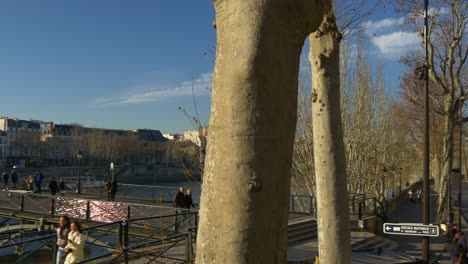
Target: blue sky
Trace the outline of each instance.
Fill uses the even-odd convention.
[[[192,94],[192,82],[196,92],[199,112],[202,120],[207,121],[209,114],[211,77],[216,39],[215,31],[212,27],[214,12],[210,1],[206,0],[66,0],[1,0],[0,5],[0,90],[1,94],[0,115],[25,119],[31,118],[60,123],[78,123],[92,127],[119,128],[148,128],[159,129],[166,133],[180,132],[193,129],[186,117],[178,109],[179,105],[186,108],[188,112],[194,114]],[[392,83],[396,83],[402,67],[397,64],[399,51],[415,46],[414,39],[408,37],[401,27],[402,18],[393,13],[393,8],[381,6],[367,22],[373,30],[367,42],[369,53],[381,56],[384,61]]]

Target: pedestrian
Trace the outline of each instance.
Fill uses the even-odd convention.
[[[457,234],[459,238],[457,242],[457,254],[458,256],[457,263],[467,263],[467,259],[466,255],[467,251],[467,245],[466,240],[464,237],[464,232],[461,231],[457,233]]]
[[[413,194],[414,194],[412,189],[411,188],[408,192],[409,199],[412,204],[414,201],[414,199]]]
[[[450,253],[450,257],[451,263],[456,263],[456,262],[458,258],[459,251],[458,246],[458,241],[460,238],[460,236],[457,232],[453,238],[452,238],[451,242]]]
[[[173,202],[174,207],[176,208],[175,213],[175,223],[173,229],[176,233],[177,232],[179,227],[181,215],[183,214],[183,208],[185,208],[186,207],[185,202],[184,188],[182,187],[183,186],[179,187],[179,190],[175,196]]]
[[[64,250],[67,244],[68,240],[68,236],[70,232],[70,221],[68,217],[69,216],[61,216],[59,220],[59,226],[57,229],[57,247],[56,264],[64,264],[65,259],[65,255],[66,255]]]
[[[66,190],[71,191],[71,189],[67,187],[63,178],[60,178],[59,181],[59,188],[61,196],[64,196],[66,191]]]
[[[34,191],[34,185],[35,179],[31,174],[28,178],[28,179],[25,180],[27,189],[29,191]]]
[[[416,195],[419,202],[420,203],[422,203],[422,192],[421,188],[418,188],[417,192],[416,190]]]
[[[4,186],[4,190],[8,190],[9,175],[7,171],[4,171],[2,175]]]
[[[195,206],[193,202],[191,190],[190,188],[187,188],[185,198],[184,196],[185,208],[189,209],[192,208],[190,207],[195,208]]]
[[[107,190],[107,193],[108,201],[113,201],[115,200],[115,196],[117,191],[118,184],[116,179],[113,175],[111,178],[109,178],[105,186]]]
[[[185,208],[188,209],[195,208],[195,206],[193,202],[191,190],[190,188],[187,188],[185,198],[184,196]],[[188,224],[192,226],[192,217],[197,217],[196,215],[192,214],[190,214],[187,218],[187,220]]]
[[[65,248],[66,256],[64,264],[69,264],[78,263],[84,260],[84,253],[85,239],[86,241],[85,235],[81,230],[81,225],[76,221],[71,222],[71,231],[68,236],[68,242]]]
[[[35,184],[36,192],[39,194],[41,194],[41,185],[44,178],[44,175],[38,170],[36,171],[35,180]]]
[[[59,187],[57,181],[55,177],[54,177],[50,180],[49,185],[49,189],[52,196],[56,196],[54,195],[59,191]]]
[[[13,189],[17,189],[18,187],[18,176],[15,170],[12,170],[11,173],[11,178],[13,186],[12,185]]]

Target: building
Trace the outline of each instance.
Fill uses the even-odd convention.
[[[3,140],[3,149],[2,151],[4,159],[3,160],[4,166],[13,164],[22,159],[28,159],[40,156],[40,148],[39,150],[41,127],[39,122],[23,120],[16,118],[0,117],[0,131],[4,132]]]
[[[6,152],[8,147],[7,144],[7,136],[6,132],[2,131],[0,131],[0,167],[4,167],[6,164],[7,155],[6,157],[7,152]]]
[[[159,130],[147,129],[135,129],[137,130],[133,130],[136,134],[138,139],[141,141],[152,142],[166,142],[167,140],[162,134]]]

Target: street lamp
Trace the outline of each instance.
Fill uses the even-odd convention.
[[[77,154],[78,166],[78,180],[77,189],[76,193],[79,194],[81,194],[81,179],[80,166],[80,162],[83,156],[83,154],[80,149]]]

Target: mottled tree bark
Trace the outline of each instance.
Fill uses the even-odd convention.
[[[277,0],[246,0],[238,1],[213,1],[216,11],[217,51],[213,82],[212,101],[205,170],[201,203],[196,263],[256,263],[285,263],[287,252],[287,231],[291,160],[296,121],[298,74],[300,52],[307,35],[316,30],[323,16],[316,1],[302,0],[289,1]]]
[[[323,20],[319,29],[310,38],[310,61],[312,68],[312,92],[311,99],[313,119],[314,153],[316,181],[317,185],[318,229],[319,251],[320,263],[351,263],[350,227],[345,156],[340,104],[339,59],[339,43],[341,36],[336,26],[335,18],[331,11]],[[331,4],[325,4],[325,10],[331,10]]]

